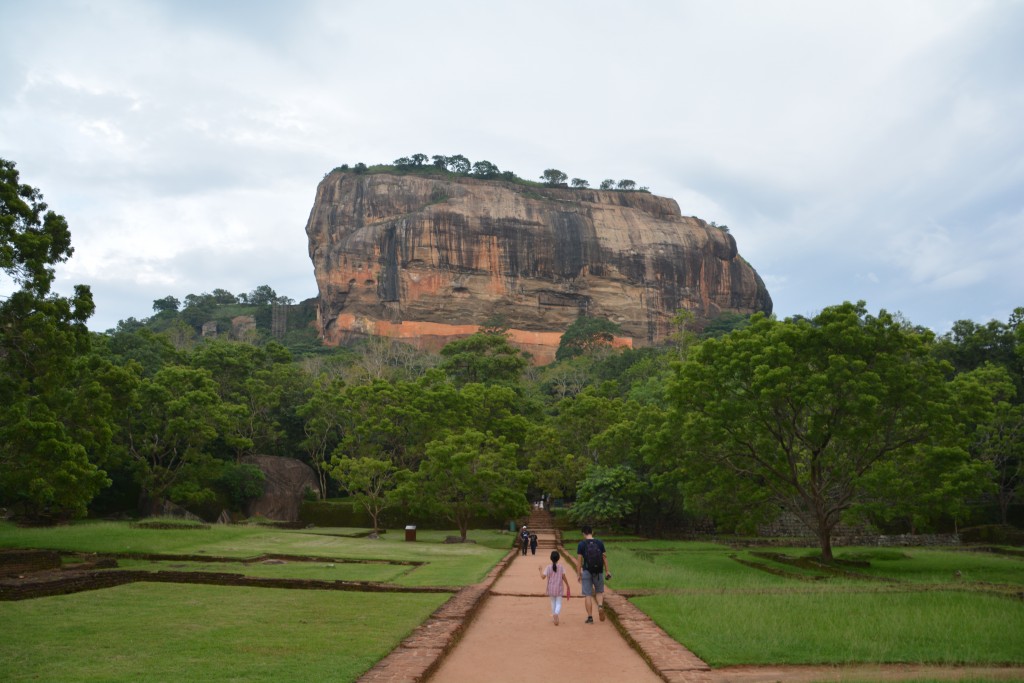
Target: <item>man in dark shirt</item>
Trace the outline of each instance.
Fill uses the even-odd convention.
[[[593,531],[590,525],[585,525],[580,529],[584,535],[584,539],[578,543],[577,550],[578,579],[582,584],[582,594],[585,598],[585,604],[587,615],[586,623],[593,624],[593,601],[597,602],[598,614],[601,621],[605,621],[605,616],[603,602],[604,580],[611,578],[611,574],[608,570],[608,566],[605,547],[603,542],[593,537]]]

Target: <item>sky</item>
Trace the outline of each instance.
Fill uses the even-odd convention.
[[[103,332],[127,317],[147,318],[154,300],[225,289],[238,294],[265,284],[298,302],[318,294],[304,230],[320,179],[339,164],[384,163],[417,153],[467,156],[536,181],[548,167],[591,182],[628,178],[678,202],[682,213],[729,226],[741,254],[765,280],[778,317],[815,314],[826,306],[863,299],[872,314],[884,309],[942,334],[957,320],[1004,321],[1024,302],[1024,0],[793,0],[561,1],[379,0],[0,0],[0,152],[69,224],[75,254],[57,268],[56,292],[70,295],[75,284],[90,285],[97,307],[89,328]]]

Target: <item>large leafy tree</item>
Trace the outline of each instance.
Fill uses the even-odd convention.
[[[307,455],[309,463],[317,473],[320,485],[319,490],[322,497],[327,496],[327,477],[330,471],[329,457],[342,438],[342,419],[345,412],[344,382],[339,379],[330,380],[325,378],[317,382],[311,390],[306,402],[297,407],[296,412],[302,422],[304,435],[301,444]]]
[[[553,186],[565,183],[568,177],[565,173],[557,169],[546,169],[540,178],[547,184]]]
[[[517,383],[522,373],[529,364],[528,358],[523,352],[512,346],[505,334],[481,332],[449,343],[441,351],[442,360],[440,368],[445,371],[460,385],[470,383]]]
[[[459,530],[462,540],[466,539],[469,526],[474,517],[482,515],[505,516],[511,517],[524,514],[530,509],[526,496],[526,474],[516,467],[515,446],[500,438],[471,429],[449,434],[428,444],[425,457],[415,475],[401,485],[396,495],[423,513],[436,515],[452,521]]]
[[[211,445],[225,424],[224,406],[217,392],[217,386],[207,370],[180,366],[167,366],[158,371],[153,377],[140,379],[126,409],[122,433],[135,476],[144,496],[143,506],[155,511],[164,500],[186,503],[202,502],[213,498],[215,494],[206,475],[212,472],[220,473],[211,451]]]
[[[1018,307],[1012,313],[1006,323],[994,319],[983,325],[969,320],[959,320],[953,324],[951,330],[940,338],[936,346],[936,354],[952,363],[957,372],[967,372],[978,368],[989,362],[1006,368],[1016,387],[1017,395],[1015,403],[1020,403],[1024,398],[1024,307]]]
[[[461,406],[456,389],[436,369],[415,382],[403,382],[391,383],[379,380],[368,385],[345,386],[342,402],[343,408],[338,415],[338,430],[340,441],[332,454],[339,457],[371,457],[388,459],[401,468],[415,470],[422,457],[426,444],[461,422]]]
[[[783,509],[794,513],[816,534],[824,560],[832,560],[831,535],[844,512],[871,495],[871,474],[879,468],[912,463],[915,449],[946,447],[944,461],[930,477],[951,472],[968,457],[965,451],[953,452],[955,431],[948,407],[948,388],[944,378],[945,367],[930,354],[927,336],[905,329],[890,314],[868,315],[863,304],[846,303],[825,309],[815,318],[783,321],[756,315],[748,328],[702,343],[679,369],[669,393],[677,411],[668,424],[682,424],[690,492],[694,499],[716,510],[729,510],[741,517]],[[912,477],[921,474],[906,467],[893,467],[890,476]]]
[[[67,220],[49,209],[39,190],[21,182],[14,163],[0,158],[0,277],[9,279],[2,289],[14,289],[8,296],[0,296],[0,505],[9,505],[19,514],[38,519],[61,519],[83,515],[89,502],[110,481],[96,463],[110,446],[110,428],[103,416],[109,402],[101,385],[96,384],[90,364],[81,360],[88,354],[90,338],[85,323],[95,309],[88,286],[76,285],[73,296],[63,297],[51,293],[56,264],[65,262],[73,253]],[[96,409],[90,414],[81,407],[94,400]]]
[[[347,491],[355,498],[356,502],[362,506],[370,517],[373,530],[380,529],[380,514],[394,502],[391,494],[397,485],[401,471],[391,460],[386,458],[364,457],[355,458],[341,457],[332,459],[330,474]]]
[[[615,335],[621,333],[621,326],[604,318],[585,315],[580,315],[567,329],[561,338],[556,354],[556,360],[564,360],[603,349],[609,349]]]
[[[593,465],[588,470],[586,476],[579,486],[575,505],[570,510],[570,518],[577,523],[603,524],[619,520],[629,515],[634,511],[636,499],[642,488],[642,484],[632,469],[624,465],[619,465],[612,467]]]
[[[292,408],[291,404],[304,402],[303,392],[296,367],[291,363],[291,356],[287,349],[274,341],[261,348],[242,343],[216,340],[205,342],[197,347],[190,358],[191,365],[207,370],[216,383],[228,422],[220,435],[226,445],[238,458],[255,452],[273,454],[282,452],[281,444],[285,441],[285,431],[282,424]]]
[[[958,374],[953,380],[958,420],[967,435],[968,448],[979,471],[990,478],[990,491],[994,496],[999,512],[1000,521],[1004,524],[1008,523],[1009,507],[1024,496],[1024,405],[1012,403],[1016,390],[1010,373],[1004,366],[993,363],[987,363],[971,371]]]

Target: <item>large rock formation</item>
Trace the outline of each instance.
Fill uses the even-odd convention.
[[[450,340],[473,333],[484,321],[499,320],[510,329],[510,340],[543,362],[552,360],[561,335],[581,312],[618,322],[626,336],[617,343],[640,346],[657,343],[671,332],[670,321],[679,309],[691,310],[700,322],[726,311],[742,313],[771,310],[772,304],[764,283],[751,266],[739,256],[733,236],[694,217],[682,217],[676,201],[642,192],[607,191],[541,187],[463,177],[349,173],[335,170],[321,181],[306,229],[319,292],[318,324],[325,343],[336,344],[350,334],[386,335],[437,350]]]

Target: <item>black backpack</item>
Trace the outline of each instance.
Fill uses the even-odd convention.
[[[583,558],[583,568],[592,573],[601,573],[603,570],[603,554],[600,546],[595,539],[586,539],[585,544]]]

